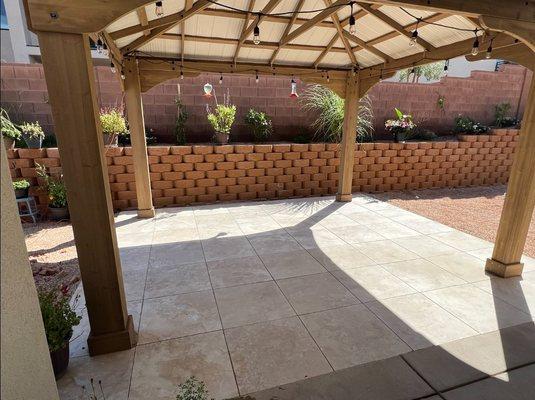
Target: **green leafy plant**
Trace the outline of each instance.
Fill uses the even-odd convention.
[[[63,295],[55,291],[39,292],[39,302],[49,349],[52,352],[61,348],[65,345],[65,342],[69,340],[72,335],[73,327],[79,324],[81,319],[70,306],[68,297]]]
[[[38,121],[37,121],[33,123],[30,122],[26,122],[20,125],[20,128],[25,135],[31,139],[44,139],[45,135],[42,128],[39,123]]]
[[[272,134],[273,130],[272,121],[270,117],[265,114],[264,112],[260,112],[253,109],[250,109],[245,116],[245,121],[247,125],[251,128],[255,142],[267,141]]]
[[[44,183],[43,183],[42,187],[47,191],[49,200],[49,207],[56,208],[61,208],[67,206],[67,191],[62,176],[58,177],[53,177],[47,172],[46,167],[40,164],[36,163],[36,170],[38,177],[42,178]]]
[[[13,186],[14,190],[21,190],[26,189],[30,187],[30,182],[25,179],[20,179],[22,180],[13,181]]]
[[[302,98],[302,104],[305,110],[318,114],[317,119],[311,124],[315,131],[314,139],[329,142],[340,142],[343,134],[344,108],[344,100],[333,91],[321,85],[310,85]],[[357,132],[356,137],[357,142],[367,142],[373,140],[373,111],[370,98],[366,96],[359,101],[359,109],[357,119],[357,125],[355,128]]]
[[[12,122],[7,112],[4,108],[0,108],[0,121],[1,125],[0,126],[1,132],[3,137],[8,138],[14,140],[19,140],[21,137],[21,132],[17,125]]]
[[[481,123],[473,121],[470,117],[459,115],[455,119],[455,123],[454,132],[458,133],[471,134],[482,134],[487,132],[489,128]]]
[[[186,129],[185,125],[189,116],[185,106],[182,102],[180,98],[176,98],[175,103],[177,107],[177,117],[175,122],[175,126],[174,130],[176,142],[179,145],[186,145]]]
[[[390,119],[385,122],[385,127],[386,131],[392,134],[395,141],[400,141],[407,140],[413,135],[415,130],[417,126],[413,121],[411,114],[405,114],[397,108],[394,108],[397,119]]]
[[[183,383],[178,386],[178,392],[176,400],[208,400],[209,393],[205,386],[205,382],[197,380],[193,375]]]
[[[437,101],[437,106],[438,106],[440,110],[445,111],[445,100],[446,100],[444,95],[439,95]]]
[[[129,133],[127,129],[126,122],[121,109],[117,108],[108,108],[100,110],[100,121],[102,129],[103,134],[112,135],[128,135]]]
[[[510,112],[511,108],[510,103],[505,102],[495,105],[495,117],[494,126],[501,128],[505,128],[515,126],[519,124],[519,122],[516,118],[506,115]]]
[[[402,82],[404,81],[408,83],[412,78],[412,83],[418,83],[421,77],[423,76],[430,81],[434,80],[438,80],[442,75],[444,68],[444,61],[436,62],[424,65],[418,66],[400,71],[399,76],[399,81]]]
[[[236,113],[236,105],[218,104],[213,111],[207,106],[207,118],[209,122],[212,126],[215,132],[225,134],[230,134],[231,128],[234,122]]]

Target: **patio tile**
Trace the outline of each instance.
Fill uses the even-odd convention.
[[[265,254],[260,256],[262,260],[274,279],[280,279],[326,272],[325,268],[305,250],[300,250],[296,251],[283,253]]]
[[[237,236],[235,237],[220,237],[204,240],[202,241],[202,245],[206,260],[206,261],[225,260],[223,259],[254,256],[255,252],[246,237],[242,236]]]
[[[211,397],[222,399],[238,395],[237,389],[224,337],[221,331],[202,334],[138,346],[132,374],[132,379],[129,400],[167,400],[175,398],[177,393],[177,386],[193,376],[200,380],[204,381]]]
[[[215,294],[224,329],[263,321],[278,319],[295,315],[293,310],[274,281],[258,283],[227,288],[216,289]]]
[[[346,245],[317,248],[308,250],[310,254],[328,270],[333,271],[343,270],[366,266],[375,265],[376,263],[354,247],[346,244]]]
[[[344,214],[350,218],[362,225],[366,225],[366,226],[384,223],[388,223],[393,222],[389,218],[373,212],[369,211],[359,211],[355,212],[352,212]]]
[[[352,226],[342,226],[332,230],[337,236],[343,240],[348,243],[358,243],[376,241],[385,239],[385,237],[376,232],[367,226],[361,225],[356,225]]]
[[[332,213],[325,216],[320,214],[320,215],[315,214],[314,217],[317,216],[317,220],[321,226],[329,229],[332,228],[336,228],[350,226],[357,226],[359,223],[342,214],[336,213]]]
[[[493,246],[476,250],[468,251],[469,254],[480,259],[484,261],[488,258],[492,257],[493,250]],[[524,265],[523,272],[535,272],[535,259],[526,255],[522,255],[521,261]]]
[[[293,317],[225,330],[227,340],[240,392],[244,394],[319,375],[333,371],[302,324],[297,317]]]
[[[348,269],[343,271],[333,271],[333,275],[361,301],[366,302],[394,297],[413,293],[417,291],[405,283],[400,279],[388,272],[379,265],[375,266],[352,269]]]
[[[442,233],[438,233],[430,235],[430,237],[434,238],[460,250],[467,251],[480,249],[485,248],[492,246],[492,243],[468,234],[463,232],[454,230],[454,231]]]
[[[492,276],[485,280],[474,284],[475,286],[496,297],[521,310],[535,318],[535,281],[531,281],[520,277],[514,277],[505,279]]]
[[[196,242],[200,239],[198,231],[196,227],[185,228],[177,229],[176,227],[172,229],[160,230],[155,231],[153,238],[153,244],[157,245],[160,244],[167,244],[165,243],[174,244],[181,243]]]
[[[474,282],[486,279],[487,275],[485,271],[485,262],[465,252],[457,252],[451,254],[426,257],[427,260],[447,271],[469,282]]]
[[[369,303],[368,307],[400,337],[406,343],[415,350],[475,335],[477,332],[443,309],[422,294],[417,293],[413,294]]]
[[[207,291],[163,297],[152,299],[146,299],[143,303],[143,311],[140,324],[139,333],[139,344],[158,341],[222,329],[217,308],[213,294],[211,290]]]
[[[413,236],[417,236],[418,232],[403,225],[392,221],[391,222],[370,225],[370,228],[384,237],[388,239],[392,239]]]
[[[418,235],[420,236],[415,236],[393,239],[394,242],[411,251],[417,254],[422,257],[427,257],[434,256],[442,254],[449,254],[457,252],[458,250],[440,241],[424,235]]]
[[[283,231],[280,231],[275,233],[257,234],[247,236],[252,246],[259,255],[266,254],[270,254],[280,252],[287,252],[299,250],[303,249],[290,235]]]
[[[398,245],[390,240],[384,240],[380,241],[355,244],[354,247],[363,253],[378,264],[382,264],[415,259],[419,258],[418,255]]]
[[[145,299],[186,293],[207,290],[211,289],[211,287],[206,265],[205,263],[196,263],[177,266],[169,266],[155,267],[151,266],[148,271],[147,280],[145,291]]]
[[[135,350],[131,350],[118,352],[91,357],[87,356],[77,357],[70,359],[69,366],[64,376],[56,382],[61,400],[77,400],[82,398],[83,391],[82,386],[89,388],[91,387],[90,379],[93,378],[96,387],[96,391],[100,396],[100,391],[98,388],[98,381],[101,381],[103,389],[106,399],[113,400],[127,400],[131,374]]]
[[[426,260],[422,259],[404,261],[382,265],[386,270],[399,278],[418,291],[426,291],[465,283],[465,281],[446,271]]]
[[[310,229],[293,229],[289,232],[297,242],[306,249],[321,248],[330,246],[341,245],[345,244],[341,239],[329,230],[325,228],[321,227],[322,228]]]
[[[274,219],[269,216],[256,216],[252,217],[248,216],[235,218],[240,228],[245,235],[250,235],[258,233],[264,233],[275,232],[283,229]]]
[[[198,240],[194,242],[180,243],[154,244],[151,249],[150,264],[152,266],[161,266],[180,265],[199,262],[204,262],[204,257],[201,244]]]
[[[329,273],[324,273],[280,280],[277,283],[288,300],[298,314],[303,314],[351,305],[359,303],[352,294]]]
[[[151,246],[153,238],[153,232],[139,233],[126,232],[124,233],[117,232],[117,237],[118,247],[122,249],[124,248],[146,246]]]
[[[381,321],[362,304],[300,316],[303,322],[316,341],[335,370],[346,368],[355,365],[386,358],[412,350],[404,343]]]
[[[491,331],[525,322],[530,321],[530,316],[499,299],[478,288],[471,284],[465,284],[467,285],[457,286],[426,292],[426,296],[473,328],[482,333]]]
[[[133,270],[129,270],[123,271],[123,281],[124,289],[127,301],[141,300],[143,297],[145,286],[146,279],[147,275],[147,269],[137,269]]]
[[[155,233],[162,231],[170,230],[191,229],[196,228],[196,222],[194,217],[193,212],[184,210],[185,211],[179,211],[171,212],[163,214],[157,214],[155,221]]]
[[[148,267],[151,249],[151,245],[146,245],[144,246],[131,247],[123,248],[119,249],[119,253],[122,267],[123,271],[129,270],[140,269],[145,269]]]
[[[217,288],[240,285],[272,280],[271,276],[257,255],[250,257],[236,258],[232,258],[224,260],[215,261],[211,261],[207,263],[210,277],[213,288]]]

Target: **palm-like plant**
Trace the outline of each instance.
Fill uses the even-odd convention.
[[[311,124],[315,129],[315,139],[330,142],[340,142],[342,137],[344,116],[344,100],[334,92],[328,88],[320,85],[311,85],[305,92],[302,103],[305,110],[318,113],[318,118]],[[356,130],[357,132],[357,142],[368,142],[373,140],[373,111],[371,101],[368,95],[360,99]]]

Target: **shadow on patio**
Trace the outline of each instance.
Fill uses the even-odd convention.
[[[79,310],[85,316],[71,343],[71,364],[66,376],[57,383],[63,399],[78,398],[91,378],[102,380],[107,399],[173,399],[177,385],[192,375],[204,380],[212,396],[220,399],[251,393],[257,399],[413,399],[436,395],[449,399],[480,398],[527,398],[528,383],[535,375],[533,367],[518,368],[535,363],[535,332],[532,320],[535,291],[535,261],[526,257],[524,278],[500,279],[484,274],[484,261],[490,254],[493,244],[366,196],[356,196],[352,203],[336,203],[328,198],[246,203],[159,210],[154,220],[137,220],[135,212],[120,213],[116,220],[128,307],[139,333],[138,347],[129,351],[89,358],[85,348],[89,322],[82,303]]]

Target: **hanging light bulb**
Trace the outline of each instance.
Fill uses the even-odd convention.
[[[157,17],[159,17],[163,16],[164,12],[163,7],[163,1],[156,1],[155,4],[155,13]]]
[[[212,97],[212,92],[213,88],[211,84],[210,83],[206,83],[203,88],[204,92],[204,96],[208,98]]]
[[[414,46],[417,42],[418,36],[418,27],[420,20],[419,18],[416,23],[416,25],[415,29],[412,33],[409,44],[410,46]]]
[[[445,68],[443,68],[445,72],[448,71],[449,65],[449,60],[448,58],[445,62],[444,67]]]
[[[258,70],[257,72],[256,70],[255,83],[257,83],[258,85],[259,79]]]
[[[112,73],[115,74],[116,72],[117,71],[113,62],[110,63],[110,68]]]
[[[260,44],[260,30],[257,23],[257,25],[255,25],[253,32],[253,43],[256,45]]]
[[[330,78],[328,70],[326,76],[327,83],[331,82],[330,81]]]
[[[182,69],[181,67],[180,75],[180,79],[183,80],[184,78],[184,74]]]
[[[121,70],[121,75],[120,75],[122,80],[125,80],[125,75],[123,70]]]
[[[350,4],[351,9],[351,13],[349,19],[349,33],[353,35],[356,33],[356,23],[355,18],[353,14],[353,7],[354,3],[353,0]]]
[[[491,39],[490,43],[487,49],[485,57],[487,58],[485,59],[490,59],[492,56],[492,49],[493,51],[492,47],[493,39]]]
[[[471,52],[472,55],[475,56],[479,53],[479,39],[477,35],[477,30],[475,30],[475,32],[476,38],[475,38]]]
[[[102,54],[103,50],[103,43],[101,39],[99,37],[96,44],[97,53]]]
[[[223,77],[221,73],[220,75],[219,82],[220,86],[223,82]]]
[[[380,73],[379,81],[382,82],[383,80],[383,70],[381,70]]]
[[[102,52],[104,56],[108,56],[109,53],[108,48],[106,43],[104,42],[102,46]]]
[[[289,97],[294,98],[295,98],[299,97],[297,93],[297,85],[294,78],[292,76],[291,85],[291,92]]]

